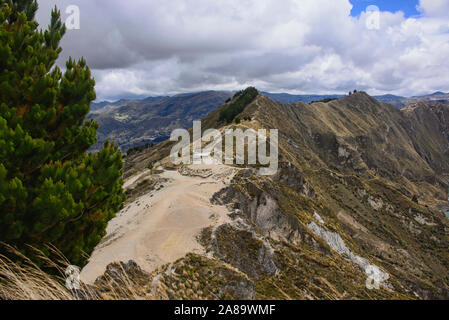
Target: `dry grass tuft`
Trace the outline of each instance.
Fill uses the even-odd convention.
[[[120,263],[120,278],[118,279],[105,275],[100,283],[92,286],[80,283],[80,290],[71,290],[67,288],[65,284],[66,280],[65,270],[70,264],[67,260],[56,248],[49,246],[47,248],[55,258],[53,261],[37,249],[31,248],[35,253],[44,268],[50,268],[55,271],[56,275],[50,274],[46,272],[34,262],[12,247],[6,244],[1,244],[9,253],[19,258],[22,262],[18,263],[4,255],[0,255],[0,300],[117,300],[121,299],[136,300],[143,298],[138,293],[138,287],[129,277],[123,268]]]

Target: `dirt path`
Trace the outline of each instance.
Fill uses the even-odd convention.
[[[104,273],[106,267],[110,262],[134,260],[145,270],[151,271],[164,264],[173,262],[190,252],[203,253],[203,249],[196,239],[201,230],[209,226],[215,226],[229,221],[228,211],[225,207],[213,205],[209,202],[212,195],[229,184],[235,172],[232,168],[222,165],[192,165],[180,173],[176,171],[165,171],[159,176],[168,180],[161,189],[142,196],[119,212],[115,218],[109,222],[106,236],[94,251],[88,263],[82,270],[81,279],[87,283],[93,283],[96,278]],[[126,184],[128,186],[139,177],[131,177]]]

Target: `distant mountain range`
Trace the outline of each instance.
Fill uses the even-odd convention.
[[[116,143],[124,153],[131,148],[149,143],[156,143],[164,140],[168,138],[173,130],[179,128],[187,128],[192,126],[192,121],[202,119],[209,113],[225,103],[225,101],[233,96],[232,92],[207,91],[205,92],[183,94],[172,96],[149,97],[141,100],[121,100],[114,102],[106,102],[92,103],[91,108],[91,112],[88,117],[90,119],[95,119],[100,125],[98,132],[98,140],[97,144],[93,146],[92,150],[99,149],[107,139]]]
[[[396,96],[391,96],[391,95],[376,97],[375,98],[383,102],[389,103],[394,105],[398,108],[402,108],[414,103],[421,101],[432,105],[441,103],[442,104],[449,104],[449,93],[439,92],[435,92],[435,93],[427,95],[420,96],[416,96],[408,98]]]
[[[396,108],[401,109],[411,104],[416,102],[421,101],[425,102],[429,104],[441,103],[445,104],[449,104],[449,93],[439,92],[435,92],[435,93],[427,95],[410,97],[406,97],[388,94],[384,95],[372,96],[377,100],[394,105]],[[310,103],[316,101],[320,101],[326,99],[338,99],[344,97],[343,95],[294,95],[286,93],[272,93],[264,92],[262,93],[274,101],[285,103],[292,103],[301,102]]]
[[[150,143],[156,143],[167,139],[173,130],[179,128],[188,128],[192,125],[192,121],[204,118],[209,113],[224,104],[226,100],[231,98],[235,92],[227,91],[207,91],[203,92],[179,94],[174,96],[165,96],[149,97],[141,100],[135,99],[129,100],[123,99],[113,102],[105,101],[91,104],[91,112],[87,118],[94,119],[101,125],[98,131],[98,142],[91,150],[98,150],[107,139],[115,142],[124,152],[131,148]],[[392,95],[373,96],[374,98],[382,102],[391,104],[400,109],[419,101],[434,104],[438,103],[449,104],[449,94],[442,92],[437,92],[429,95],[412,97],[410,98]],[[264,95],[277,102],[286,103],[295,103],[299,102],[310,103],[342,98],[344,95],[296,95],[285,93],[273,93],[263,92]]]

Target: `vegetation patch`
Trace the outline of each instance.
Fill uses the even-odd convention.
[[[196,299],[200,300],[209,299],[222,299],[226,300],[243,299],[254,299],[254,285],[244,274],[232,269],[221,262],[193,254],[188,254],[186,257],[175,262],[172,268],[172,273],[165,271],[161,273],[162,277],[160,282],[162,290],[161,295],[164,298],[179,300],[182,299]]]
[[[153,179],[150,177],[146,177],[146,178],[138,182],[135,187],[131,189],[127,189],[125,193],[127,197],[127,203],[131,203],[133,202],[140,197],[152,191],[156,188],[157,181]]]
[[[309,104],[318,103],[316,102],[326,103],[336,100],[338,100],[338,98],[327,98],[317,101],[313,101]]]
[[[221,111],[219,117],[219,121],[229,123],[233,122],[237,115],[244,111],[245,107],[254,101],[254,100],[258,95],[258,90],[253,87],[249,87],[243,91],[237,93],[234,97],[233,101]],[[240,117],[238,120],[240,121]]]
[[[154,143],[146,143],[146,144],[134,147],[127,150],[126,155],[128,156],[130,155],[139,153],[147,149],[149,149],[153,147],[154,145]]]

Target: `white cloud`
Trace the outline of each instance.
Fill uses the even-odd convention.
[[[420,0],[420,5],[419,3],[418,9],[426,15],[428,16],[439,17],[449,17],[449,1],[447,0]]]
[[[381,12],[379,30],[369,30],[365,22],[370,13],[363,13],[356,18],[350,16],[352,6],[348,0],[176,0],[134,0],[130,1],[108,0],[46,0],[40,2],[39,20],[48,22],[49,10],[56,3],[63,10],[70,4],[79,5],[81,14],[81,29],[68,31],[62,44],[64,49],[61,62],[69,56],[85,56],[97,79],[97,94],[100,99],[128,95],[144,95],[213,89],[238,89],[247,85],[256,85],[262,90],[317,93],[324,92],[344,92],[357,88],[373,93],[389,93],[414,95],[436,90],[449,91],[449,22],[445,15],[449,10],[449,0],[421,0],[419,10],[423,13],[419,17],[405,18],[402,12],[393,13]]]

